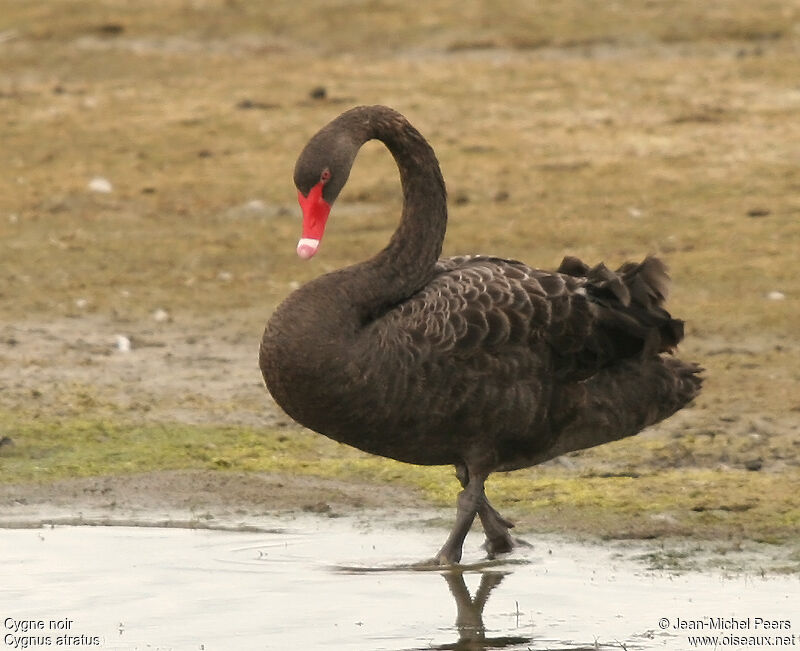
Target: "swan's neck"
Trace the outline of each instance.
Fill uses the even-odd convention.
[[[432,276],[435,264],[441,253],[447,223],[446,189],[436,156],[421,134],[400,115],[392,111],[383,111],[370,115],[369,126],[363,131],[361,144],[373,138],[382,141],[393,155],[399,170],[404,200],[400,223],[387,246],[371,259],[343,270],[342,274],[352,286],[353,296],[362,320],[378,315],[387,308],[409,297],[427,284]]]

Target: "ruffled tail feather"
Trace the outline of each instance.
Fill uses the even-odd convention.
[[[560,273],[582,279],[586,294],[595,313],[598,325],[591,347],[602,367],[615,361],[636,356],[650,357],[665,352],[673,352],[684,335],[684,322],[671,316],[663,306],[669,293],[670,280],[665,263],[658,258],[649,255],[640,263],[626,262],[614,272],[603,264],[590,267],[577,258],[569,256],[564,258],[558,269]]]

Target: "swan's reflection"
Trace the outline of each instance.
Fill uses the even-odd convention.
[[[453,570],[442,574],[456,603],[457,611],[455,626],[460,636],[458,642],[430,647],[439,650],[473,651],[504,648],[531,642],[531,637],[515,636],[487,637],[483,619],[483,611],[491,593],[504,579],[506,573],[494,571],[482,572],[480,583],[473,599],[466,585],[462,571]]]
[[[533,633],[532,628],[530,635],[512,635],[488,636],[483,620],[483,612],[491,594],[511,572],[487,569],[501,565],[515,564],[514,560],[506,560],[501,563],[491,561],[453,568],[447,570],[429,563],[371,567],[340,566],[336,568],[339,572],[360,574],[376,572],[423,572],[436,571],[443,577],[455,602],[457,611],[454,628],[458,631],[458,641],[436,645],[429,642],[423,647],[415,647],[406,651],[452,650],[457,651],[484,651],[495,649],[531,650],[531,645],[547,644],[546,648],[552,651],[594,651],[607,648],[620,648],[619,643],[612,645],[595,642],[590,644],[565,641],[547,640]],[[473,599],[464,579],[464,573],[474,574],[480,573],[480,582]],[[519,611],[515,627],[520,628]],[[561,644],[557,648],[552,643]]]

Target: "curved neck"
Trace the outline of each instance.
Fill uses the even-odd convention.
[[[446,189],[436,156],[424,137],[399,113],[384,107],[360,107],[344,114],[341,119],[358,118],[348,125],[356,151],[366,142],[373,139],[381,140],[393,155],[399,170],[404,200],[400,223],[387,246],[371,259],[344,269],[340,273],[348,277],[353,304],[359,308],[361,320],[377,315],[390,306],[412,295],[429,281],[441,252],[447,221]]]
[[[392,154],[398,166],[403,193],[403,206],[401,220],[387,247],[369,262],[385,269],[395,278],[402,279],[412,293],[426,284],[441,253],[447,222],[446,189],[437,159],[431,147],[417,130],[397,113],[375,121],[373,137],[383,142]]]

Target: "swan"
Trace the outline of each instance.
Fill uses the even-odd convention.
[[[513,525],[490,504],[483,486],[490,473],[530,467],[560,455],[632,436],[686,406],[701,390],[701,368],[671,355],[683,336],[683,323],[663,309],[670,283],[665,264],[657,256],[626,263],[614,272],[602,264],[591,266],[567,256],[556,271],[544,271],[515,260],[477,254],[440,259],[447,220],[446,188],[436,156],[425,138],[399,112],[384,106],[360,106],[342,113],[312,137],[297,160],[293,176],[304,221],[296,253],[305,260],[317,254],[332,207],[345,184],[358,151],[370,139],[382,141],[397,162],[404,200],[400,222],[386,247],[371,258],[318,277],[290,294],[268,319],[259,350],[260,366],[268,392],[290,417],[308,429],[372,454],[413,464],[454,466],[461,486],[453,528],[433,560],[441,566],[460,562],[464,540],[476,516],[483,525],[489,557],[508,552],[518,543],[508,532]]]

